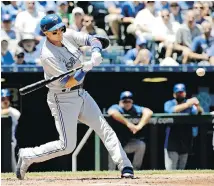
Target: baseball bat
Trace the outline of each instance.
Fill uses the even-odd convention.
[[[50,83],[63,77],[67,75],[75,72],[80,69],[82,69],[83,65],[81,65],[81,66],[74,69],[72,69],[68,71],[65,73],[55,76],[54,76],[49,79],[45,79],[34,83],[26,86],[22,88],[19,89],[20,95],[25,95],[36,90],[41,88]]]

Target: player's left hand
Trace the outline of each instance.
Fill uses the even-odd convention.
[[[95,51],[95,52],[92,53],[91,62],[92,60],[93,66],[99,66],[103,60],[103,59],[100,52]]]

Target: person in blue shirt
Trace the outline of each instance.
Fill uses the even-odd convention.
[[[6,39],[2,38],[1,43],[1,64],[4,65],[10,65],[14,63],[14,61],[13,57],[11,53],[8,49],[8,40],[5,38]]]
[[[4,14],[2,18],[2,24],[1,37],[7,37],[14,40],[16,39],[20,39],[18,37],[17,31],[16,33],[14,29],[12,29],[12,19],[10,15],[11,14]]]
[[[136,47],[127,51],[127,52],[123,58],[123,63],[127,64],[128,65],[148,65],[150,63],[152,56],[151,52],[147,49],[147,40],[141,37],[138,37],[136,41]]]
[[[183,22],[183,18],[181,13],[181,9],[178,3],[173,1],[174,2],[170,2],[170,19],[171,17],[172,21],[176,21],[180,23],[181,25]]]
[[[126,1],[128,2],[124,2],[122,5],[122,9],[121,7],[122,13],[121,11],[122,17],[122,22],[127,23],[133,23],[134,19],[138,12],[144,8],[144,4],[138,1]]]
[[[206,21],[205,20],[202,24],[203,34],[194,38],[192,44],[191,48],[193,52],[197,53],[198,54],[203,54],[201,53],[208,54],[209,49],[214,45],[214,37],[211,36],[211,34],[212,26],[210,22]],[[213,52],[211,55],[212,56],[214,56]]]
[[[165,9],[169,10],[169,6],[170,8],[169,3],[170,2],[164,1],[155,1],[155,8],[157,12],[158,10],[158,12]]]
[[[15,20],[18,13],[24,10],[25,10],[24,3],[20,1],[10,1],[10,4],[5,6],[5,13],[10,14],[10,15],[12,19],[12,23],[14,23]]]
[[[213,60],[214,56],[214,53],[212,49],[214,44],[214,37],[211,36],[211,34],[212,26],[210,22],[206,21],[204,21],[201,25],[204,33],[194,38],[192,43],[191,46],[191,52],[189,52],[188,57],[190,61],[204,63],[210,65],[214,64]]]
[[[205,21],[207,20],[202,16],[204,16],[203,13],[203,7],[204,9],[202,2],[198,1],[195,1],[193,5],[193,9],[195,14],[195,18],[196,24],[201,24]]]
[[[166,129],[166,135],[164,147],[165,165],[166,170],[185,169],[188,157],[188,152],[190,151],[192,139],[192,136],[197,136],[197,127],[195,127],[184,125],[174,125],[172,126],[168,126]],[[188,113],[194,115],[198,114],[203,112],[203,109],[200,107],[199,100],[195,97],[188,99],[186,97],[186,88],[184,84],[180,83],[175,85],[174,84],[173,93],[173,97],[175,98],[164,103],[164,111],[169,114],[174,113]]]
[[[134,153],[133,161],[133,165],[134,169],[139,170],[141,167],[146,148],[145,142],[144,142],[135,135],[139,131],[147,124],[153,113],[150,109],[145,107],[139,106],[133,103],[133,94],[129,91],[125,91],[121,93],[120,98],[119,104],[115,104],[111,106],[108,110],[108,114],[115,120],[120,123],[126,126],[130,131],[133,135],[132,134],[133,137],[125,144],[124,149],[126,153]],[[141,116],[140,122],[136,124],[133,123],[123,116],[125,114],[129,115],[133,117]]]

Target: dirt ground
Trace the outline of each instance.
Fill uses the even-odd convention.
[[[196,186],[214,186],[214,172],[206,173],[170,173],[164,174],[163,172],[158,174],[138,172],[135,175],[135,179],[120,179],[120,175],[118,172],[113,174],[111,173],[108,174],[107,172],[98,174],[88,173],[73,175],[72,172],[64,174],[60,174],[50,173],[46,174],[45,172],[36,175],[33,173],[27,173],[25,180],[17,180],[14,174],[1,174],[1,185],[4,186],[69,186],[73,185],[82,186],[137,186],[152,186],[150,185],[159,186],[189,186],[187,185]]]

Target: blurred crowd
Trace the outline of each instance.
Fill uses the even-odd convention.
[[[59,15],[68,28],[93,35],[101,35],[109,38],[111,42],[111,47],[107,50],[103,52],[104,63],[109,64],[144,65],[156,64],[168,66],[177,66],[182,64],[203,65],[214,65],[214,2],[185,1],[179,2],[173,1],[169,2],[165,1],[91,1],[93,2],[85,1],[24,1],[3,1],[1,5],[1,64],[12,65],[29,64],[36,65],[40,65],[40,50],[45,38],[40,29],[40,19],[47,14],[55,13]],[[90,55],[90,49],[82,47],[86,60]]]

